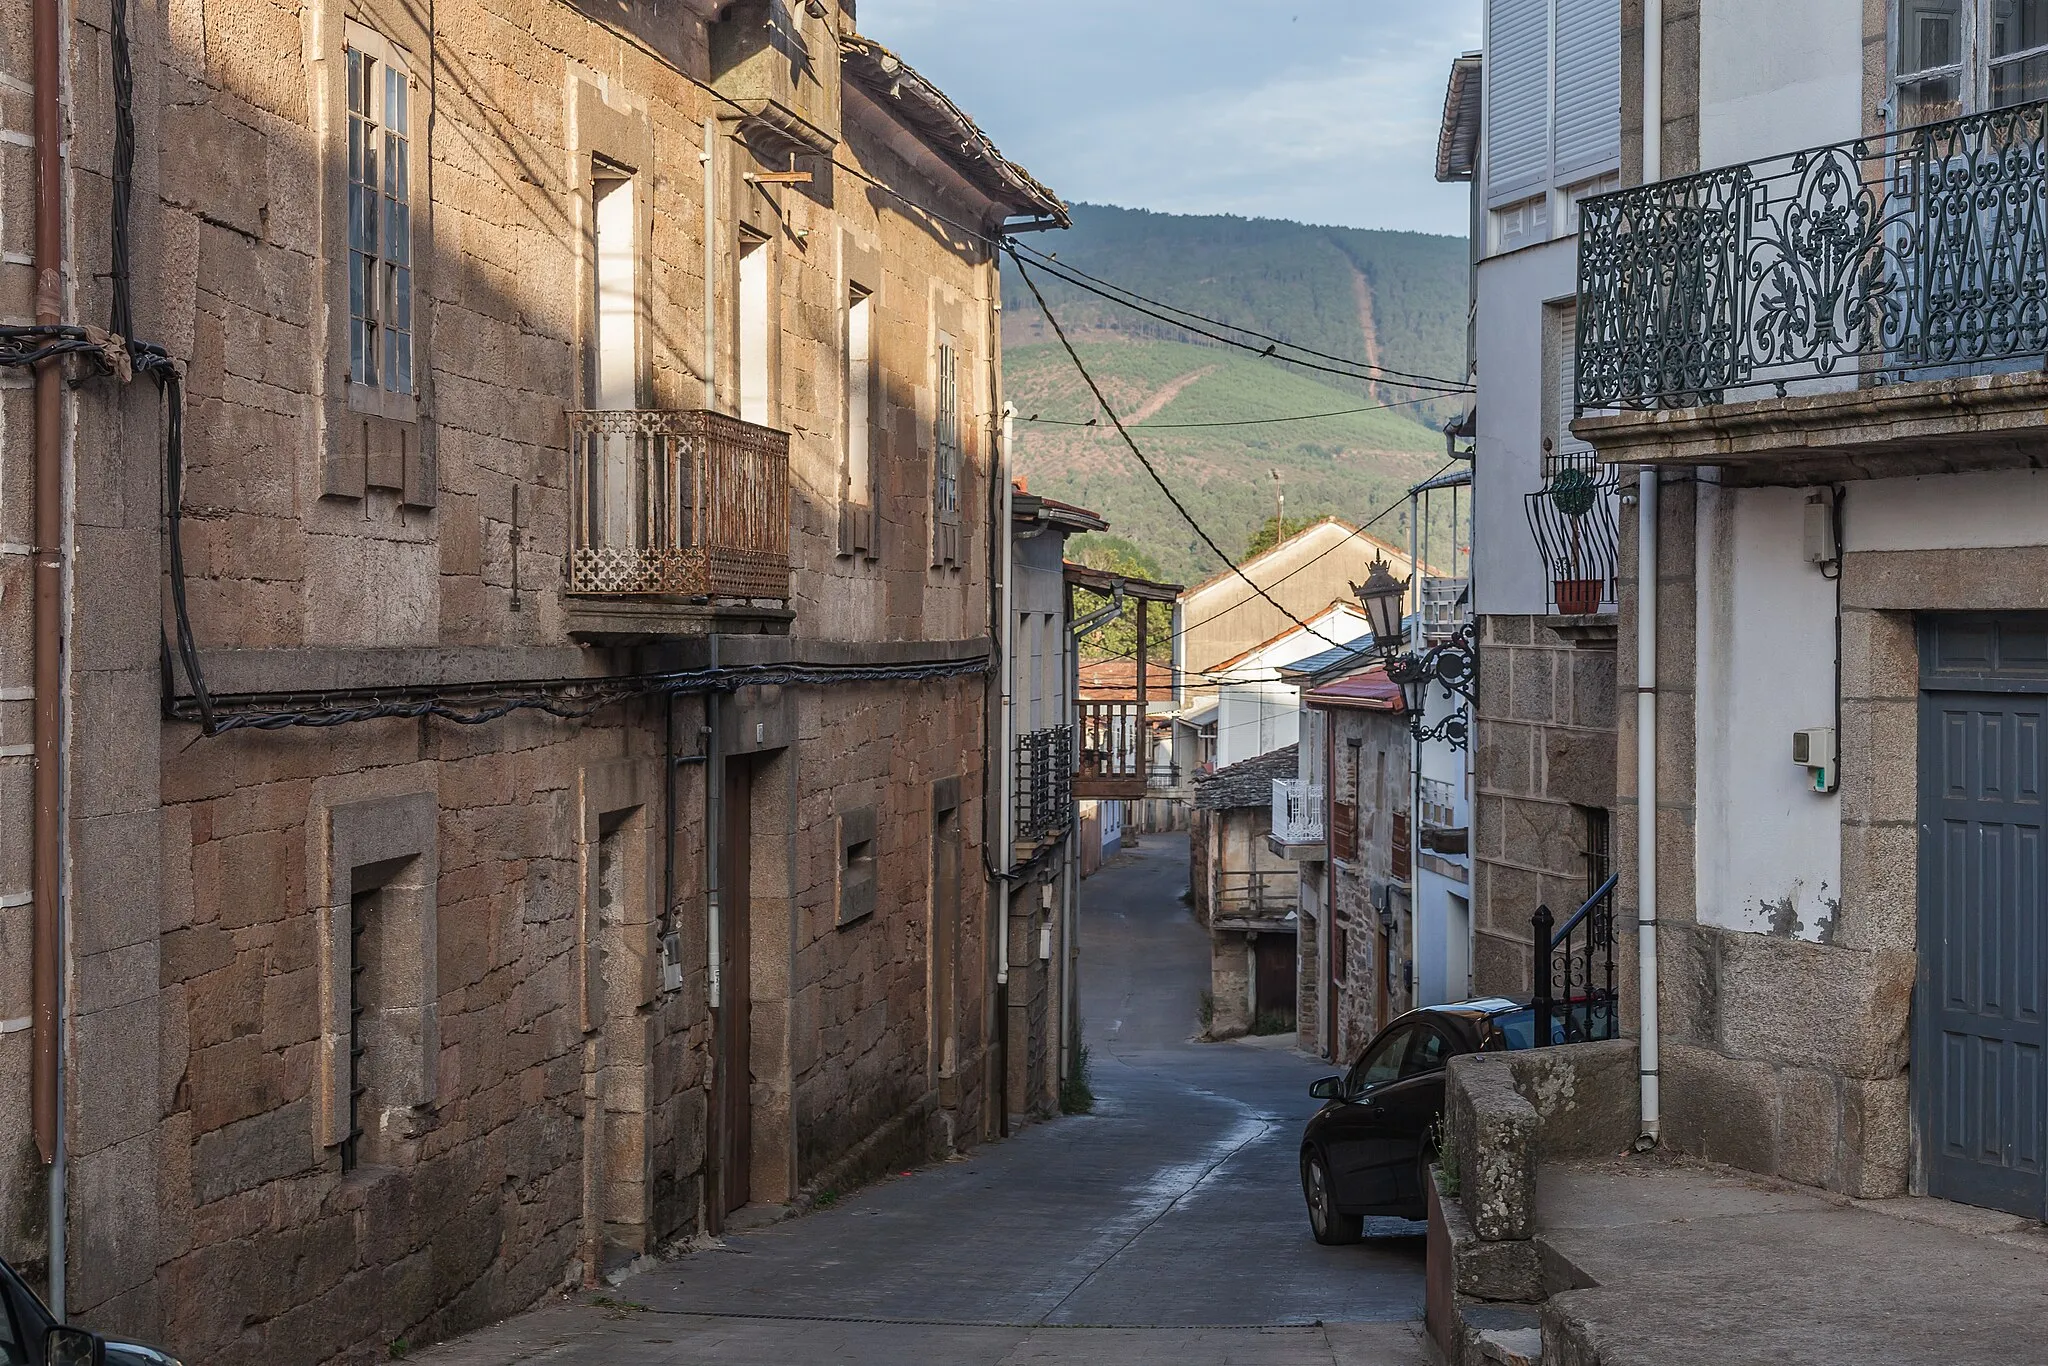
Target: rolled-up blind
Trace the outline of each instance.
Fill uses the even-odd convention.
[[[1554,175],[1556,184],[1567,185],[1618,166],[1620,149],[1620,0],[1556,0],[1555,53]]]
[[[1486,197],[1490,207],[1512,202],[1546,188],[1549,169],[1549,36],[1551,0],[1488,0],[1487,13],[1483,131],[1486,143]]]

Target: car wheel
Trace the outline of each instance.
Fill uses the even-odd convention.
[[[1302,1183],[1313,1233],[1317,1242],[1326,1245],[1356,1244],[1362,1238],[1363,1222],[1361,1216],[1344,1214],[1337,1206],[1333,1184],[1325,1161],[1319,1153],[1312,1150],[1303,1152],[1301,1164]]]

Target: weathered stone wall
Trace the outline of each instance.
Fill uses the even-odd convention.
[[[1476,710],[1473,825],[1474,931],[1473,990],[1481,995],[1526,993],[1532,984],[1531,915],[1546,903],[1560,921],[1581,905],[1588,891],[1586,808],[1612,812],[1616,804],[1615,657],[1612,641],[1574,643],[1550,629],[1540,617],[1494,615],[1480,617],[1480,691]]]
[[[1339,990],[1334,1059],[1349,1060],[1388,1020],[1408,1009],[1411,994],[1400,965],[1412,956],[1412,946],[1402,942],[1399,917],[1387,951],[1386,1018],[1381,1017],[1382,966],[1379,938],[1383,930],[1374,897],[1385,897],[1392,878],[1393,827],[1395,815],[1410,812],[1413,794],[1406,723],[1403,714],[1350,709],[1330,710],[1337,758],[1336,791],[1357,806],[1356,856],[1330,863],[1335,910],[1346,937],[1346,970]],[[1360,771],[1355,777],[1347,771],[1349,745],[1358,741]]]
[[[995,271],[987,246],[938,223],[979,221],[989,207],[883,111],[852,99],[837,158],[924,206],[827,170],[809,190],[748,184],[755,160],[710,92],[704,26],[682,10],[642,45],[563,3],[441,4],[431,32],[403,5],[206,0],[164,13],[130,10],[136,80],[135,329],[186,367],[184,532],[194,630],[222,694],[626,673],[656,657],[571,643],[561,576],[568,535],[564,410],[589,404],[589,192],[593,157],[635,176],[642,213],[644,406],[678,408],[737,404],[736,233],[744,222],[767,238],[776,306],[770,424],[791,431],[792,628],[779,656],[839,663],[978,656],[987,630],[987,496],[1001,378],[989,323]],[[152,388],[92,378],[65,399],[75,486],[72,785],[71,1309],[84,1320],[211,1362],[331,1362],[473,1326],[705,1224],[714,1132],[703,768],[682,768],[666,809],[661,703],[636,700],[579,721],[523,712],[477,728],[413,718],[210,737],[160,720],[161,414]],[[735,700],[732,715],[795,717],[780,733],[728,724],[724,742],[754,766],[750,1183],[756,1200],[784,1200],[822,1172],[846,1179],[990,1133],[991,962],[983,853],[984,680],[971,676]],[[410,58],[416,399],[410,424],[352,411],[346,401],[344,21],[368,24]],[[0,484],[0,1020],[28,1014],[27,837],[28,502],[19,475]],[[71,317],[107,317],[110,98],[104,12],[87,6],[68,31]],[[888,263],[876,279],[881,539],[872,555],[840,554],[841,333],[852,255]],[[931,499],[937,329],[960,346],[963,544],[954,566],[934,567]],[[361,1165],[345,1174],[349,911],[363,895],[375,981]],[[43,1243],[41,1170],[26,1146],[0,1152],[0,1251],[33,1274]],[[874,912],[837,923],[838,811],[870,804],[882,834]],[[0,313],[28,314],[28,212],[0,214]],[[28,1032],[0,1032],[0,1129],[26,1136]],[[7,18],[0,124],[27,130],[26,5]],[[0,469],[28,469],[27,387],[0,373]],[[661,888],[673,887],[683,984],[660,987]],[[705,281],[703,125],[715,121],[716,259]],[[11,206],[31,199],[30,148],[0,142],[0,191]],[[940,810],[956,813],[958,883],[934,886]],[[706,704],[682,698],[673,718],[680,751],[701,754]],[[944,937],[952,969],[942,1011],[931,946]]]

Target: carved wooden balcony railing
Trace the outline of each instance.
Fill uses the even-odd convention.
[[[586,410],[569,412],[570,543],[566,566],[569,593],[614,596],[646,595],[702,599],[787,600],[790,593],[788,435],[722,414],[696,410]]]
[[[1076,705],[1077,722],[1075,795],[1089,799],[1137,799],[1147,795],[1150,761],[1144,702],[1136,700],[1080,700]]]

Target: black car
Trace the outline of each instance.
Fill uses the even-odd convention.
[[[1316,1240],[1327,1245],[1359,1241],[1364,1216],[1426,1217],[1428,1168],[1435,1159],[1435,1137],[1444,1106],[1444,1070],[1448,1058],[1459,1054],[1531,1047],[1535,1032],[1534,1008],[1523,1002],[1494,998],[1417,1009],[1397,1018],[1373,1038],[1347,1073],[1313,1082],[1309,1094],[1326,1102],[1305,1127],[1300,1157],[1302,1186]],[[1553,1026],[1553,1042],[1562,1042],[1562,1028]]]
[[[102,1337],[79,1327],[60,1325],[33,1290],[4,1260],[0,1260],[0,1366],[180,1366],[175,1357],[147,1345]]]

